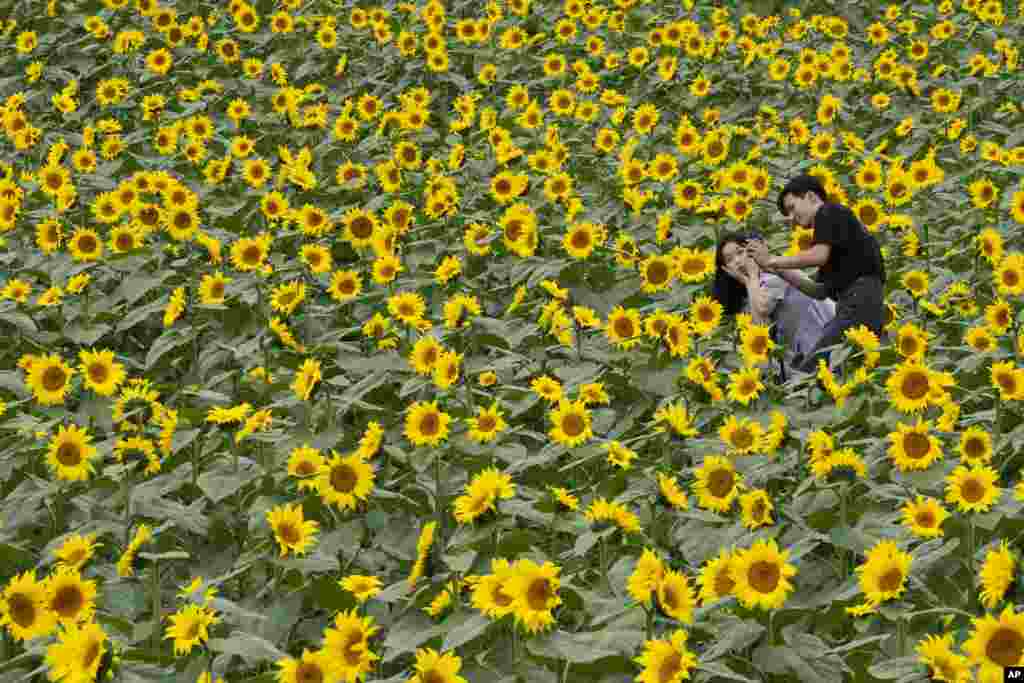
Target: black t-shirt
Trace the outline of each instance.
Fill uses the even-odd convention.
[[[873,235],[865,229],[851,210],[839,204],[825,203],[815,215],[813,243],[831,245],[830,254],[827,262],[820,267],[816,279],[827,287],[829,298],[837,299],[838,295],[858,278],[871,275],[879,277],[885,283],[885,272],[879,244]]]

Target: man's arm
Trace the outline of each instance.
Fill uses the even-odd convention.
[[[831,250],[831,245],[823,243],[814,244],[810,248],[792,256],[772,256],[766,244],[760,241],[751,241],[748,246],[749,252],[760,267],[772,271],[784,269],[815,267],[823,266],[828,260]]]
[[[822,300],[828,298],[827,289],[823,284],[809,278],[796,270],[778,270],[776,274],[808,296],[815,299]]]
[[[761,266],[770,271],[778,271],[788,269],[798,269],[810,267],[819,267],[827,263],[831,249],[831,245],[820,243],[813,245],[808,249],[791,256],[770,256]]]

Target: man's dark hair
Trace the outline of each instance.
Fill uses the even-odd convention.
[[[813,192],[824,202],[828,201],[827,193],[822,183],[817,177],[807,174],[802,174],[793,178],[787,183],[778,196],[777,202],[779,211],[783,216],[787,215],[787,211],[785,210],[784,199],[787,194],[792,194],[799,197],[804,195],[808,192]]]
[[[724,257],[723,253],[725,246],[731,243],[735,243],[742,247],[746,246],[749,241],[763,239],[759,233],[751,231],[724,233],[720,238],[716,248],[715,265],[715,274],[712,289],[712,297],[723,305],[724,313],[730,317],[742,310],[748,296],[747,288],[724,270]]]

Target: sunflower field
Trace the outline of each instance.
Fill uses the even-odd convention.
[[[1005,667],[1024,664],[1024,324],[1024,68],[1021,64],[1022,1],[712,3],[683,0],[424,0],[376,5],[333,0],[11,0],[0,22],[0,681],[224,683],[423,683],[1000,681]],[[881,241],[887,269],[885,335],[857,328],[815,375],[776,381],[771,364],[783,351],[748,317],[727,320],[710,294],[716,239],[724,230],[759,229],[778,254],[808,246],[812,232],[781,221],[775,199],[788,178],[812,173]]]

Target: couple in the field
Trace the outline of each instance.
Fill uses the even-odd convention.
[[[758,234],[749,232],[734,233],[722,236],[717,247],[713,295],[722,304],[726,315],[748,312],[754,323],[772,325],[772,337],[784,348],[783,379],[793,372],[813,372],[828,348],[842,342],[848,329],[863,325],[881,335],[883,324],[885,272],[879,245],[849,208],[829,201],[822,183],[811,175],[801,175],[791,180],[780,193],[778,203],[780,212],[795,224],[814,231],[810,247],[792,256],[773,256]],[[814,280],[799,271],[811,267],[819,267]]]

